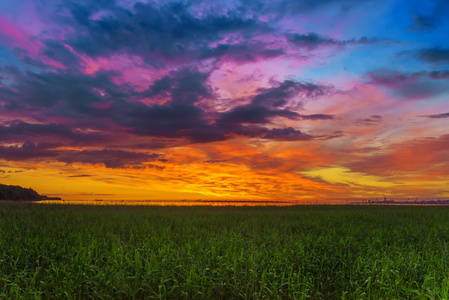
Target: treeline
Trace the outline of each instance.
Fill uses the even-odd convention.
[[[41,197],[37,192],[30,188],[23,188],[19,186],[7,185],[0,184],[0,200],[14,200],[18,201],[23,200],[41,200]]]

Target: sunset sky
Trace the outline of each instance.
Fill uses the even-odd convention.
[[[78,0],[2,0],[0,4],[0,183],[30,187],[42,194],[57,195],[65,199],[273,199],[302,201],[345,198],[387,197],[449,197],[449,1],[369,0],[190,1]]]

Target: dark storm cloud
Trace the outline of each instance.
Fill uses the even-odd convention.
[[[119,150],[114,150],[104,149],[102,150],[94,150],[72,151],[68,151],[62,156],[57,158],[58,161],[64,162],[70,164],[74,163],[93,164],[93,165],[100,164],[104,164],[108,168],[123,168],[129,166],[137,166],[142,164],[146,162],[151,162],[156,160],[161,156],[158,154],[148,154],[144,153],[134,152]]]
[[[443,114],[440,114],[428,115],[424,117],[435,119],[438,119],[449,118],[449,113],[441,113]]]

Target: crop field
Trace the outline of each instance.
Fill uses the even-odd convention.
[[[127,299],[378,299],[437,299],[448,298],[449,284],[448,277],[449,207],[361,206],[231,207],[83,206],[1,203],[0,208],[0,298]]]

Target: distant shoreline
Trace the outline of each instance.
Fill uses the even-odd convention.
[[[106,206],[113,205],[136,206],[224,206],[249,206],[253,207],[258,206],[321,206],[319,205],[332,206],[336,205],[339,206],[420,206],[449,206],[448,202],[387,202],[374,202],[369,203],[357,201],[352,201],[348,202],[344,201],[329,202],[311,201],[306,201],[302,202],[298,201],[281,201],[269,200],[265,201],[251,200],[187,200],[101,200],[97,199],[95,200],[55,200],[29,201],[32,203],[41,204],[80,205]]]

